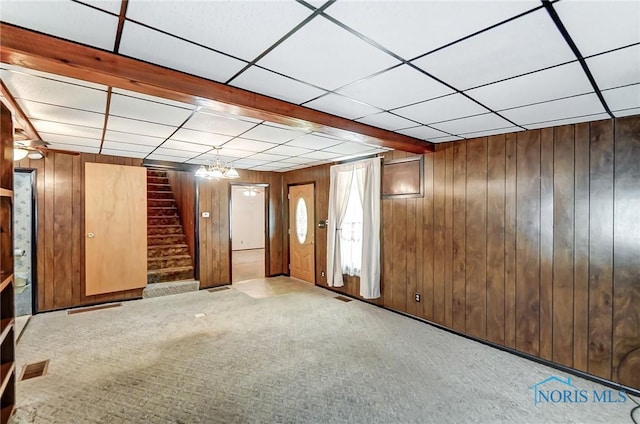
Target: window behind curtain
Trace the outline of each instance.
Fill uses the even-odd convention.
[[[359,193],[358,192],[357,178],[354,174],[352,180],[345,218],[342,224],[340,235],[342,273],[352,276],[360,276],[362,263],[362,253],[363,223],[364,215]]]

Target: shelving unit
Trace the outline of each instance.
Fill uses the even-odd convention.
[[[12,224],[13,198],[13,128],[11,114],[5,104],[0,104],[0,244],[0,424],[7,424],[10,418],[16,401],[15,392],[16,376],[15,367],[15,317],[14,294],[13,255]]]

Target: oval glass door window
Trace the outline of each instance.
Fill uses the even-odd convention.
[[[296,207],[296,232],[299,243],[302,244],[306,241],[308,223],[307,220],[307,209],[306,204],[303,198],[299,198]]]

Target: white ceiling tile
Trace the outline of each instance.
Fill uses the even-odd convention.
[[[311,14],[311,10],[295,2],[286,2],[252,1],[248,2],[232,1],[207,1],[189,2],[188,8],[180,1],[150,3],[146,0],[130,0],[127,11],[127,17],[147,24],[165,31],[250,61],[255,58]]]
[[[250,168],[250,170],[255,171],[272,172],[280,169],[282,168],[278,165],[273,166],[269,164],[265,165],[263,165]]]
[[[334,138],[324,137],[319,135],[313,134],[308,134],[300,137],[287,143],[288,146],[302,147],[306,148],[319,150],[325,148],[335,145],[340,143],[341,141]]]
[[[58,81],[65,82],[70,84],[79,85],[100,90],[106,91],[108,87],[103,85],[90,82],[78,79],[70,78],[58,75],[21,67],[3,63],[0,63],[0,69],[5,69],[9,71],[21,73],[33,76],[36,76],[47,79],[52,79]]]
[[[356,154],[371,151],[374,147],[374,146],[358,143],[351,142],[342,143],[328,148],[325,150],[328,152],[344,154]]]
[[[138,98],[144,100],[151,102],[160,103],[180,108],[194,110],[196,106],[186,103],[172,100],[164,98],[145,94],[113,87],[112,92],[116,94],[120,94],[125,96]]]
[[[247,152],[260,152],[269,149],[275,145],[270,143],[253,140],[246,139],[242,138],[236,138],[228,142],[222,146],[226,149],[230,149],[241,150]]]
[[[147,146],[152,146],[154,147],[160,145],[166,138],[155,137],[151,137],[134,133],[130,133],[108,129],[105,134],[105,141],[108,140],[126,144],[137,144]]]
[[[29,118],[56,122],[98,128],[102,128],[104,123],[104,112],[100,113],[90,112],[41,103],[22,100],[18,100],[18,102],[26,114]]]
[[[114,14],[119,15],[122,3],[121,0],[83,0],[84,3],[88,4],[106,11],[110,12]]]
[[[153,153],[156,154],[175,157],[178,158],[182,158],[184,160],[198,156],[197,152],[181,150],[179,149],[173,149],[167,148],[163,146],[158,148]]]
[[[119,53],[128,56],[194,75],[221,82],[225,81],[246,65],[244,62],[167,35],[141,26],[126,20],[123,30]],[[154,5],[165,3],[154,3]],[[189,4],[197,4],[193,2]]]
[[[276,154],[290,156],[298,156],[309,152],[312,150],[303,148],[291,146],[286,144],[284,145],[280,145],[266,151],[266,153],[271,154]]]
[[[272,154],[262,153],[258,153],[248,157],[248,159],[255,160],[260,160],[264,161],[269,162],[281,161],[287,158],[287,156]]]
[[[369,115],[363,118],[356,120],[359,122],[381,128],[393,131],[396,130],[409,127],[417,125],[416,123],[407,119],[387,112],[377,114]]]
[[[299,156],[302,158],[307,158],[317,160],[327,160],[336,158],[342,155],[337,153],[332,152],[322,151],[315,151]]]
[[[20,72],[0,71],[0,76],[13,96],[18,99],[28,100],[102,113],[104,113],[106,106],[107,93],[103,91],[40,77]]]
[[[464,90],[477,86],[561,63],[575,60],[575,57],[546,11],[542,9],[478,35],[419,59],[413,63],[460,90]]]
[[[32,119],[31,121],[36,130],[41,133],[43,132],[57,134],[99,139],[102,137],[102,129],[75,125],[65,124],[54,122]]]
[[[123,157],[138,158],[145,158],[148,153],[126,150],[109,149],[103,147],[100,154],[115,156]]]
[[[226,151],[224,149],[220,149],[220,154],[212,153],[205,153],[198,156],[194,157],[194,159],[198,159],[205,160],[207,163],[212,164],[218,161],[223,164],[231,162],[238,159],[242,157],[247,152],[239,152],[228,150],[229,154],[221,154]],[[236,153],[232,154],[229,153]]]
[[[259,125],[241,135],[244,138],[279,144],[289,141],[300,136],[302,132],[265,125]]]
[[[65,39],[112,51],[114,46],[118,21],[117,17],[72,1],[2,1],[2,21]]]
[[[169,137],[176,127],[141,121],[132,119],[128,119],[116,116],[110,116],[107,123],[107,129],[128,133],[144,135],[152,137],[165,138]]]
[[[196,112],[183,127],[185,128],[220,134],[232,136],[240,135],[249,129],[255,126],[255,123],[249,122],[243,120],[220,116],[202,112]]]
[[[613,111],[614,116],[617,117],[622,117],[627,116],[636,115],[640,114],[640,108],[630,108],[632,109],[627,109],[615,111]]]
[[[261,165],[268,163],[270,162],[268,161],[263,160],[245,159],[238,159],[238,160],[231,162],[234,167],[242,168],[246,169],[254,166]]]
[[[422,126],[410,128],[397,131],[398,133],[424,140],[436,137],[440,137],[447,136],[448,134],[430,127]]]
[[[44,132],[39,134],[41,135],[43,141],[54,144],[58,143],[77,146],[77,145],[84,146],[96,147],[100,147],[101,141],[100,139],[88,138],[72,136],[57,134],[53,134]]]
[[[583,56],[587,56],[640,41],[640,3],[636,0],[576,1],[564,0],[553,4],[553,6]]]
[[[83,145],[73,145],[61,143],[52,143],[49,147],[54,149],[67,151],[72,152],[92,153],[94,154],[99,152],[99,147]]]
[[[481,115],[434,124],[434,127],[443,131],[453,134],[459,135],[463,133],[474,132],[494,129],[511,127],[513,124],[493,113],[490,113]]]
[[[597,114],[590,114],[582,116],[575,117],[563,119],[553,120],[547,121],[531,124],[526,125],[526,129],[531,129],[544,128],[563,125],[599,120],[604,119],[608,119],[609,115],[605,113],[601,113]]]
[[[453,90],[408,65],[398,67],[344,88],[338,91],[346,96],[386,110],[430,99],[451,93]]]
[[[474,89],[465,92],[471,97],[479,101],[486,106],[496,111],[570,96],[592,92],[593,89],[582,68],[578,62],[569,64],[542,71]]]
[[[589,58],[586,61],[588,67],[594,77],[596,82],[601,90],[640,82],[640,45],[636,45],[627,48]]]
[[[197,158],[189,159],[184,163],[201,165],[206,165],[211,162],[200,157],[198,157]]]
[[[179,150],[183,150],[187,152],[193,152],[202,153],[210,151],[212,149],[211,146],[204,145],[185,142],[180,141],[173,139],[169,139],[162,144],[162,147],[172,149]]]
[[[315,161],[315,159],[306,158],[298,157],[290,157],[281,161],[281,163],[285,163],[289,165],[288,166],[304,164],[311,163]]]
[[[456,94],[405,107],[394,110],[395,113],[421,123],[426,124],[459,118],[487,112],[487,110],[481,106],[460,94]]]
[[[605,101],[611,110],[619,110],[640,107],[640,84],[633,85],[602,91]]]
[[[445,137],[441,137],[430,139],[430,142],[435,143],[451,142],[452,141],[460,140],[462,139],[461,137],[453,136],[447,136]]]
[[[267,68],[326,89],[334,89],[397,64],[398,61],[334,24],[325,19],[317,18],[310,22],[261,59],[258,64]]]
[[[106,149],[120,151],[135,152],[140,154],[145,155],[149,153],[154,150],[156,146],[143,145],[139,144],[131,144],[112,141],[105,140],[103,147],[103,151]]]
[[[564,119],[579,116],[604,112],[602,105],[595,94],[589,94],[578,96],[544,103],[512,109],[500,112],[507,118],[519,125],[523,125],[558,119]]]
[[[201,131],[192,130],[184,128],[181,128],[171,137],[172,139],[211,146],[219,146],[230,140],[231,136],[210,133]]]
[[[329,94],[320,98],[307,103],[303,106],[326,112],[331,114],[349,119],[354,119],[381,112],[380,109],[355,101],[343,96],[334,94]]]
[[[522,128],[514,126],[510,127],[481,131],[460,134],[466,138],[470,138],[481,137],[500,134],[510,133],[515,132],[522,131]]]
[[[407,60],[418,55],[434,49],[490,26],[540,5],[537,0],[525,1],[449,1],[411,1],[349,2],[339,1],[327,9],[327,13]]]
[[[222,148],[219,152],[220,155],[227,156],[231,158],[244,158],[249,156],[253,153],[248,151],[228,148]]]
[[[255,66],[253,66],[245,71],[232,81],[231,85],[247,90],[289,102],[299,104],[321,95],[326,92],[319,89],[295,80]]]
[[[191,112],[190,110],[167,105],[163,104],[117,94],[113,94],[111,98],[110,109],[110,116],[116,115],[122,117],[160,123],[167,125],[178,126],[182,124],[189,116]]]
[[[156,153],[154,153],[146,157],[146,159],[164,161],[179,163],[183,163],[187,159],[171,155],[167,155]]]

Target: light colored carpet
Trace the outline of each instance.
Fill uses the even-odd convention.
[[[465,339],[359,301],[344,303],[325,290],[307,287],[264,298],[254,298],[235,289],[212,292],[204,291],[126,302],[120,307],[70,315],[63,311],[33,316],[16,350],[19,364],[51,359],[47,375],[18,383],[18,408],[13,423],[452,423],[560,423],[575,422],[628,423],[632,404],[542,404],[535,406],[530,386],[552,375],[567,377],[560,372],[504,352]],[[589,391],[605,387],[575,377],[573,384]]]

